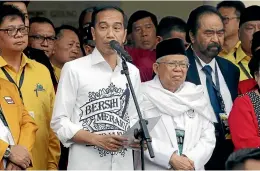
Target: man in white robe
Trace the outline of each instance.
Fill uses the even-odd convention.
[[[181,39],[171,39],[160,42],[157,46],[156,51],[157,62],[152,66],[156,75],[153,80],[142,84],[142,90],[143,100],[140,105],[143,116],[146,118],[161,116],[160,120],[151,132],[152,144],[156,158],[150,158],[148,151],[145,152],[145,168],[148,170],[163,170],[167,169],[182,170],[201,170],[210,158],[214,149],[216,142],[213,123],[215,120],[214,112],[209,108],[209,104],[204,95],[202,86],[197,86],[194,84],[189,82],[185,82],[186,75],[189,65],[184,45]],[[141,162],[137,157],[137,168],[140,168]]]

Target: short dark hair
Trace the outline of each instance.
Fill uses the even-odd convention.
[[[25,23],[25,17],[23,13],[17,8],[12,5],[0,5],[0,25],[2,24],[4,19],[9,16],[16,17],[18,17],[22,19],[23,23]]]
[[[217,9],[218,11],[221,7],[226,8],[235,8],[236,12],[235,12],[238,18],[239,17],[240,17],[241,14],[245,8],[246,8],[244,3],[241,1],[238,0],[234,1],[223,1],[217,4]]]
[[[91,7],[84,9],[81,13],[79,17],[79,22],[78,20],[79,24],[79,29],[83,29],[83,23],[85,16],[88,12],[93,12],[95,7]]]
[[[189,37],[189,32],[193,33],[193,35],[196,35],[197,31],[200,26],[200,20],[201,16],[205,15],[206,14],[213,14],[219,16],[219,17],[223,23],[223,19],[221,15],[217,10],[215,7],[208,5],[202,5],[191,12],[188,19],[187,24],[186,41],[189,43],[191,43],[190,36]]]
[[[158,24],[158,23],[156,15],[155,15],[152,13],[144,10],[140,10],[138,11],[137,11],[131,15],[128,22],[127,33],[128,34],[132,33],[132,31],[133,23],[134,23],[139,20],[145,18],[150,17],[156,29]]]
[[[171,37],[171,32],[173,31],[182,32],[186,33],[187,25],[185,21],[177,17],[172,16],[169,16],[162,18],[157,28],[157,35],[162,37],[163,39],[167,39]]]
[[[95,7],[93,12],[92,15],[92,21],[91,26],[94,27],[95,27],[96,21],[96,20],[98,13],[99,13],[103,11],[110,10],[115,10],[121,13],[123,17],[123,23],[125,30],[127,27],[127,17],[122,9],[118,7],[114,6],[98,6],[100,7]]]
[[[10,2],[20,2],[24,3],[27,8],[28,6],[30,2],[31,1],[1,1],[0,4],[3,5],[5,4],[3,3]]]
[[[251,159],[259,160],[260,158],[260,149],[258,148],[246,148],[239,150],[232,153],[228,158],[225,165],[227,171],[228,170],[244,170],[244,162],[245,164],[246,160]]]
[[[74,32],[78,37],[80,40],[79,36],[78,29],[75,28],[75,27],[68,25],[61,25],[61,26],[56,28],[55,31],[57,39],[61,38],[63,36],[63,32],[61,31],[66,30],[70,30]]]
[[[54,30],[55,28],[55,27],[51,20],[45,17],[32,17],[32,19],[31,17],[29,21],[30,25],[34,23],[46,23],[50,24],[53,28]]]

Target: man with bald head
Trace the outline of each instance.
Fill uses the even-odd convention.
[[[53,53],[50,57],[50,60],[54,68],[55,76],[58,81],[60,77],[60,73],[62,68],[65,63],[73,60],[79,58],[81,53],[80,42],[77,29],[71,26],[67,25],[63,25],[57,28],[56,29],[56,34],[57,40],[55,41]]]

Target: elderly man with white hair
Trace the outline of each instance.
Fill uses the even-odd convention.
[[[147,150],[145,153],[145,165],[146,169],[151,170],[173,169],[176,170],[201,170],[210,158],[214,149],[216,142],[213,123],[216,119],[213,111],[205,97],[202,86],[193,84],[189,82],[185,82],[187,71],[189,67],[189,63],[186,54],[184,45],[181,39],[174,39],[164,40],[157,45],[156,52],[157,61],[153,65],[153,69],[156,75],[153,80],[146,82],[142,84],[142,90],[143,100],[140,105],[144,119],[161,116],[160,120],[151,132],[153,150],[154,148],[155,158],[150,158]],[[137,161],[137,168],[140,168],[141,162]]]

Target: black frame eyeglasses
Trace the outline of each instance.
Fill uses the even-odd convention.
[[[17,36],[18,31],[23,35],[28,35],[29,31],[29,27],[27,26],[21,26],[23,27],[14,28],[16,27],[10,28],[0,29],[0,31],[3,31],[9,35],[9,36],[14,37],[16,34]]]
[[[55,36],[51,36],[47,37],[40,35],[30,35],[29,38],[32,38],[40,44],[41,44],[45,41],[47,41],[48,44],[54,44],[54,42],[57,38]]]

